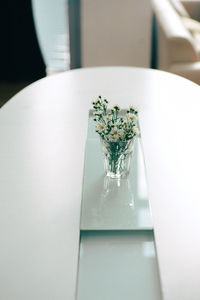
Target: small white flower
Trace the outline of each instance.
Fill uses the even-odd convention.
[[[132,130],[134,134],[135,135],[139,135],[139,129],[137,127],[133,127]]]
[[[104,116],[103,118],[105,122],[109,122],[111,119],[112,118],[108,115]]]
[[[112,109],[115,110],[120,110],[120,109],[119,105],[115,104]]]
[[[100,107],[100,103],[98,99],[97,100],[92,102],[92,105],[95,106]]]
[[[116,127],[114,127],[111,131],[111,135],[115,135],[113,136],[118,135],[119,135],[119,129]]]
[[[119,138],[119,136],[117,135],[110,135],[112,134],[108,135],[107,136],[108,141],[112,142],[116,142]]]
[[[123,129],[119,129],[118,131],[118,135],[122,138],[124,137],[124,130]]]
[[[131,105],[129,108],[129,109],[134,111],[137,112],[138,112],[137,108],[135,108],[135,107]]]
[[[136,126],[137,124],[136,120],[135,122],[134,120],[132,123],[132,126]]]
[[[99,121],[96,126],[96,130],[98,130],[98,132],[101,132],[106,129],[106,127],[103,123],[99,123]]]
[[[101,111],[97,111],[93,114],[100,116],[104,113]]]
[[[137,116],[136,115],[132,113],[128,113],[127,116],[127,118],[131,121],[136,121],[137,120]]]
[[[121,122],[119,121],[115,121],[114,126],[118,128],[121,126]]]

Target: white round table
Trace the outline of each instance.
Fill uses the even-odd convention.
[[[200,300],[200,236],[200,186],[199,181],[200,159],[200,143],[199,139],[200,121],[199,113],[200,109],[199,86],[178,76],[159,71],[129,67],[102,67],[74,70],[43,79],[32,84],[13,97],[0,111],[0,236],[1,240],[0,253],[0,299],[17,300],[27,300],[75,299],[80,233],[79,227],[85,145],[88,121],[88,111],[91,107],[91,103],[99,94],[107,98],[113,104],[117,103],[124,108],[132,104],[138,107],[149,193],[149,199],[151,204],[163,299],[168,300],[187,299]]]

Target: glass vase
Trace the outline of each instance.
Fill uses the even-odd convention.
[[[133,151],[134,139],[133,139],[126,141],[120,141],[108,142],[102,139],[101,140],[102,150],[104,158],[104,168],[107,176],[111,177],[112,178],[116,178],[127,177],[129,173],[130,169],[130,164]]]

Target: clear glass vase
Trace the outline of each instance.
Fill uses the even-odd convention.
[[[104,158],[104,168],[107,176],[108,176],[112,178],[118,178],[125,177],[129,174],[130,168],[130,164],[133,151],[134,139],[128,140],[129,141],[124,141],[108,142],[102,139],[101,140],[102,150]]]

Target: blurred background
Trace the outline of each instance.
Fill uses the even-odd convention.
[[[13,95],[27,85],[36,80],[45,76],[45,65],[40,50],[37,39],[33,21],[32,12],[31,1],[25,0],[18,1],[0,1],[0,34],[1,38],[0,49],[0,107]]]
[[[152,12],[150,0],[31,0],[24,0],[16,1],[1,1],[0,8],[0,29],[1,33],[0,62],[0,107],[10,98],[24,87],[37,80],[55,73],[66,71],[73,68],[108,65],[120,65],[129,66],[150,67]]]

